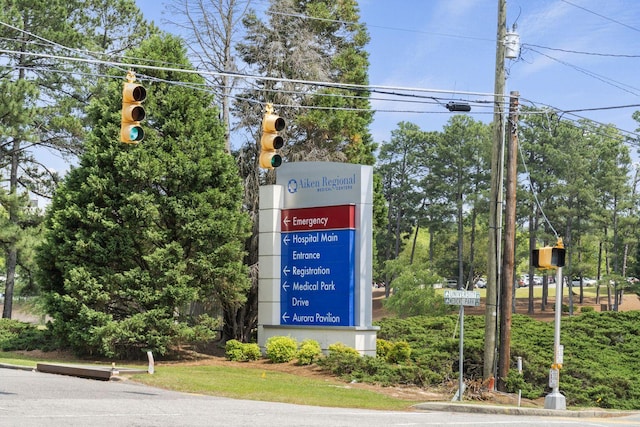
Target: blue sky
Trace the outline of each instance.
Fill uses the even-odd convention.
[[[532,105],[523,100],[531,100],[537,105],[548,105],[564,110],[607,107],[640,103],[640,1],[632,0],[507,0],[507,25],[510,30],[515,23],[523,48],[519,59],[506,61],[508,72],[506,91],[518,91],[525,105]],[[494,90],[498,0],[360,0],[361,21],[367,24],[371,40],[368,49],[370,56],[369,78],[372,85],[443,90],[453,92],[452,98],[474,100],[480,97],[463,94],[467,92],[492,94]],[[379,110],[425,110],[422,114],[406,112],[378,112],[371,130],[377,142],[387,141],[400,120],[412,122],[424,130],[440,130],[451,116],[444,108],[436,105],[401,104],[397,102],[373,101],[372,106]],[[603,123],[610,123],[626,131],[635,131],[640,125],[630,117],[640,107],[576,113],[582,116]],[[175,28],[165,24],[166,15],[162,15],[168,1],[137,0],[146,18],[168,31],[174,32]],[[491,120],[491,109],[473,109],[472,117],[487,122]],[[255,0],[251,3],[258,11],[266,9],[268,1]],[[636,55],[631,58],[600,55]],[[590,53],[579,54],[568,51]]]

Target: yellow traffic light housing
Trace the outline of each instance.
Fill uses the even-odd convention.
[[[532,250],[532,265],[537,268],[544,269],[554,269],[558,267],[563,267],[565,264],[565,258],[566,252],[561,238],[559,238],[555,247],[544,247]]]
[[[121,117],[121,129],[120,136],[121,142],[129,144],[136,144],[144,138],[144,132],[139,122],[145,118],[145,111],[141,104],[146,98],[146,90],[142,85],[135,83],[135,74],[130,70],[127,74],[127,83],[124,84]]]
[[[283,130],[285,126],[285,120],[277,115],[273,114],[273,108],[271,104],[267,104],[266,108],[266,112],[263,118],[262,125],[261,148],[260,156],[259,160],[261,168],[270,169],[279,167],[282,163],[282,156],[275,151],[283,147],[284,141],[279,132]]]

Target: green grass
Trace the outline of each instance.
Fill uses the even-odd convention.
[[[155,375],[135,375],[131,379],[152,386],[184,392],[233,398],[310,405],[332,407],[361,408],[387,410],[407,410],[415,402],[393,398],[373,391],[351,387],[349,384],[332,379],[309,378],[281,372],[252,368],[212,366],[162,366],[157,368]]]
[[[378,392],[352,387],[347,383],[331,378],[309,378],[281,372],[239,366],[237,367],[174,364],[166,365],[158,364],[153,375],[141,374],[132,376],[130,380],[151,386],[188,393],[243,399],[331,407],[360,408],[384,410],[407,410],[417,402],[393,398]],[[40,360],[8,352],[0,352],[0,363],[34,367],[39,362],[80,363],[86,365],[87,361],[53,360]]]

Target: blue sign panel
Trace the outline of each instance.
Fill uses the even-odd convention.
[[[355,229],[340,229],[282,233],[281,252],[281,325],[354,326],[354,300],[355,278],[354,264],[355,248]]]

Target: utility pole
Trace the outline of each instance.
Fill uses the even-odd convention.
[[[518,134],[518,115],[519,95],[518,91],[512,91],[510,95],[509,124],[509,140],[507,151],[506,193],[505,216],[504,251],[503,256],[500,307],[500,341],[497,385],[499,391],[505,391],[505,382],[510,366],[510,349],[512,306],[512,302],[514,283],[515,245],[516,213]]]
[[[498,0],[498,22],[497,26],[494,98],[493,141],[491,163],[491,180],[489,218],[489,234],[486,297],[485,322],[485,336],[483,376],[486,381],[493,376],[496,356],[496,336],[498,315],[497,298],[497,287],[499,275],[500,245],[501,236],[502,188],[504,112],[503,104],[505,85],[505,53],[506,21],[506,0]]]

